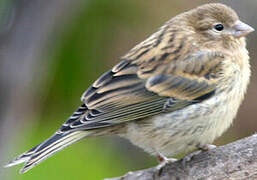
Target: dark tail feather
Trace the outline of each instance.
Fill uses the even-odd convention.
[[[24,167],[20,171],[20,173],[24,173],[51,156],[57,152],[68,146],[85,137],[89,135],[90,133],[91,132],[83,131],[78,131],[76,132],[72,132],[64,134],[55,134],[51,137],[42,143],[38,145],[30,150],[22,154],[13,160],[8,163],[5,167],[10,167],[18,164],[25,163]]]

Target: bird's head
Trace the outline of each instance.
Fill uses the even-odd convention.
[[[194,33],[196,37],[201,43],[211,47],[216,45],[217,46],[225,48],[229,48],[244,44],[244,37],[248,34],[255,30],[252,27],[242,22],[239,18],[235,11],[229,7],[223,4],[217,3],[212,3],[210,4],[206,4],[185,13],[182,17],[186,19],[188,29]]]

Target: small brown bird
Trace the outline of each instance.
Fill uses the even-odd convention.
[[[255,29],[239,20],[236,12],[226,5],[216,3],[204,5],[178,15],[170,20],[155,33],[136,46],[121,58],[121,62],[100,77],[83,95],[81,99],[83,103],[78,109],[62,126],[53,136],[10,162],[7,167],[22,163],[26,163],[21,173],[27,171],[45,159],[62,149],[83,138],[106,135],[117,135],[128,139],[133,143],[153,155],[159,156],[160,160],[167,160],[165,156],[173,156],[196,148],[208,149],[210,144],[230,126],[244,97],[249,82],[250,72],[249,58],[244,37]]]

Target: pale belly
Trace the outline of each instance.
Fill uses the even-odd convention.
[[[135,122],[129,123],[127,127],[127,133],[122,136],[130,140],[134,144],[142,148],[146,151],[154,155],[161,153],[166,156],[171,156],[194,149],[198,145],[210,144],[226,130],[232,123],[232,121],[236,114],[240,103],[233,100],[234,96],[238,93],[230,93],[230,95],[221,93],[220,95],[211,98],[201,103],[195,104],[168,114],[164,114],[148,119]]]
[[[245,94],[249,80],[250,75],[250,71],[247,51],[244,47],[244,52],[241,54],[237,54],[236,57],[241,57],[241,64],[235,63],[238,59],[233,59],[233,61],[228,60],[223,62],[226,70],[226,76],[220,80],[214,96],[202,102],[188,106],[180,110],[142,120],[126,123],[126,131],[120,136],[127,138],[134,144],[142,148],[146,151],[154,155],[161,153],[166,156],[173,156],[183,152],[189,151],[195,148],[199,145],[210,144],[226,130],[231,125]]]

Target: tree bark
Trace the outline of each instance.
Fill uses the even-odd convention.
[[[189,161],[183,166],[182,160],[172,163],[166,164],[163,168],[159,169],[155,167],[152,168],[128,173],[122,177],[106,179],[107,180],[257,180],[257,134],[251,136],[226,145],[218,147],[214,149],[207,152],[202,152],[196,155]]]

